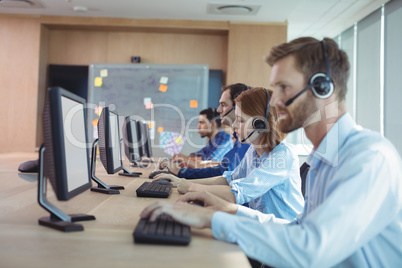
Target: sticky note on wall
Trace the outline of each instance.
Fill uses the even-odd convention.
[[[168,82],[168,77],[162,76],[160,79],[160,83],[163,84],[167,84]]]
[[[154,103],[150,102],[145,105],[145,109],[153,109],[153,104]]]
[[[102,77],[95,77],[94,82],[94,86],[97,87],[101,87],[103,83]]]
[[[198,106],[198,102],[195,100],[190,100],[190,108],[197,108]]]
[[[176,144],[180,144],[183,143],[183,140],[181,136],[177,137],[175,140]]]
[[[100,76],[103,77],[107,77],[108,75],[108,70],[106,69],[102,69],[100,72]]]
[[[147,104],[152,102],[152,99],[148,97],[144,98],[143,101],[144,105],[148,105]]]
[[[159,91],[164,92],[166,92],[168,87],[166,85],[162,84],[160,84]]]

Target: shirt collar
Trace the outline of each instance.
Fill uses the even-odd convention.
[[[340,149],[346,140],[349,133],[356,125],[349,113],[344,113],[331,128],[327,134],[321,142],[317,150],[313,149],[306,162],[312,167],[316,161],[322,161],[328,164],[333,166],[337,166],[339,162],[339,153]]]

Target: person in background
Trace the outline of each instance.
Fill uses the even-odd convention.
[[[180,179],[170,174],[159,174],[153,179],[169,179],[176,185],[180,193],[207,191],[233,203],[240,204],[248,203],[248,207],[264,213],[271,213],[281,219],[293,220],[303,209],[304,200],[301,191],[301,182],[299,170],[299,161],[293,146],[283,141],[286,135],[278,130],[276,109],[269,106],[269,91],[264,88],[255,88],[242,92],[236,99],[236,106],[235,111],[236,119],[233,124],[233,128],[238,134],[241,141],[252,143],[241,163],[232,171],[225,171],[222,176],[196,180]]]
[[[233,145],[229,134],[225,132],[221,129],[221,120],[217,117],[220,117],[215,108],[209,108],[202,110],[199,114],[199,119],[197,127],[199,133],[202,138],[207,138],[208,140],[207,145],[198,151],[193,153],[188,156],[181,154],[174,155],[172,159],[173,162],[182,162],[186,163],[190,160],[195,161],[203,161],[208,160],[213,161],[220,162],[225,154],[232,149]]]
[[[214,166],[206,167],[199,164],[197,169],[195,165],[187,166],[183,168],[173,163],[166,162],[161,164],[161,169],[167,167],[170,173],[180,178],[195,179],[212,177],[221,175],[226,171],[232,171],[240,162],[243,158],[250,145],[249,143],[242,143],[238,140],[236,132],[233,131],[233,148],[225,154],[221,162]],[[235,112],[234,114],[235,103],[234,99],[244,91],[251,88],[246,85],[239,83],[237,83],[222,87],[222,93],[217,111],[220,115],[221,123],[222,125],[231,126],[235,119]]]

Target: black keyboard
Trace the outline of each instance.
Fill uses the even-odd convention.
[[[136,191],[138,197],[150,197],[163,198],[167,198],[169,195],[172,187],[172,183],[169,182],[165,182],[154,181],[150,182],[144,182]]]
[[[156,244],[181,245],[188,245],[191,240],[191,236],[190,227],[179,223],[174,221],[171,217],[165,214],[160,215],[155,222],[149,222],[148,218],[140,220],[137,225],[133,233],[134,243]]]

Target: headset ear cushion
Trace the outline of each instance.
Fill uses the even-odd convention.
[[[266,122],[262,119],[257,118],[253,120],[252,124],[254,129],[257,130],[264,130],[266,127]]]
[[[334,86],[332,80],[326,75],[322,73],[316,73],[311,79],[310,84],[312,85],[311,89],[312,89],[314,95],[318,98],[323,98],[321,99],[327,98],[332,95],[332,94],[334,90]]]

